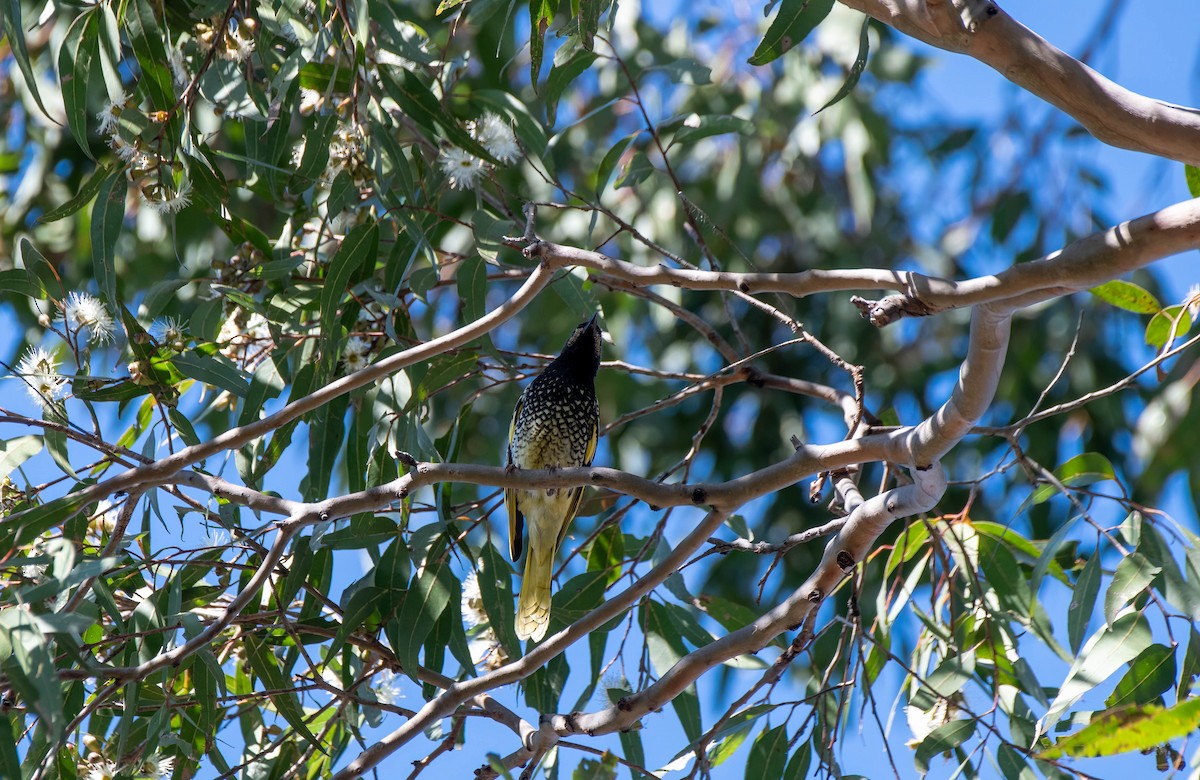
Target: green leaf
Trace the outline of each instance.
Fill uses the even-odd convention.
[[[349,397],[344,395],[313,411],[309,424],[309,455],[307,473],[301,483],[301,489],[306,501],[315,501],[329,495],[333,469],[345,438],[345,418]]]
[[[1030,582],[1023,573],[1008,545],[988,539],[985,551],[981,540],[980,566],[988,583],[995,593],[1002,607],[1016,615],[1024,617],[1028,616],[1033,597]]]
[[[1072,597],[1068,613],[1068,635],[1071,651],[1077,655],[1090,622],[1102,577],[1100,562],[1100,556],[1097,551],[1088,559],[1079,575],[1072,593]]]
[[[114,308],[118,303],[115,266],[115,246],[124,221],[127,185],[123,170],[114,170],[100,183],[91,215],[90,232],[92,251],[93,270],[100,290]]]
[[[572,780],[617,780],[617,757],[610,752],[605,751],[598,760],[590,758],[582,758],[572,774]]]
[[[788,737],[785,723],[774,728],[765,730],[759,734],[752,747],[746,764],[745,777],[757,780],[774,780],[783,776],[787,754]]]
[[[748,61],[751,65],[759,66],[767,64],[781,56],[800,42],[829,14],[834,4],[834,0],[782,0],[778,13],[752,56]]]
[[[16,739],[24,729],[18,728],[14,731],[14,723],[10,715],[0,715],[0,776],[5,777],[18,778],[22,777],[20,762],[16,749]]]
[[[0,480],[4,479],[28,459],[42,450],[44,445],[42,437],[35,435],[26,435],[11,439],[0,441]],[[0,723],[0,728],[4,727]]]
[[[551,622],[551,633],[562,630],[603,603],[606,584],[606,578],[602,572],[589,571],[571,578],[552,597]]]
[[[617,188],[614,183],[620,171],[618,165],[627,150],[640,133],[635,133],[619,140],[606,153],[597,169],[596,184],[596,194],[599,198],[611,184],[615,190]]]
[[[1104,609],[1106,622],[1111,624],[1117,612],[1127,603],[1147,588],[1162,568],[1154,565],[1138,552],[1132,552],[1119,563],[1106,592]]]
[[[1090,292],[1098,298],[1114,306],[1131,312],[1147,314],[1156,314],[1162,307],[1158,300],[1148,291],[1136,284],[1122,280],[1113,280],[1099,286],[1091,288]]]
[[[1193,625],[1190,629],[1190,637],[1181,670],[1179,688],[1177,696],[1181,700],[1187,697],[1190,693],[1193,680],[1200,675],[1200,631]]]
[[[70,463],[67,447],[67,441],[66,434],[60,430],[48,428],[44,432],[44,439],[46,448],[52,459],[66,475],[78,481],[79,478]],[[51,416],[48,422],[59,422]]]
[[[858,53],[845,81],[834,96],[814,113],[819,113],[840,101],[849,95],[858,82],[866,66],[869,52],[869,34],[870,18],[864,18],[861,28]]]
[[[646,72],[658,71],[667,74],[671,81],[676,84],[685,84],[695,86],[704,86],[712,83],[711,76],[711,68],[691,58],[683,57],[664,64],[655,65],[647,68]]]
[[[151,109],[165,110],[173,108],[175,99],[169,62],[164,41],[166,36],[160,26],[151,0],[131,0],[125,6],[125,29],[133,49],[141,74],[138,85],[148,95]]]
[[[321,294],[320,304],[322,335],[327,340],[332,338],[337,320],[337,311],[351,285],[351,281],[364,262],[377,256],[379,243],[379,230],[378,223],[373,221],[354,227],[346,236],[338,250],[330,260]]]
[[[1032,201],[1027,191],[1007,192],[998,199],[992,211],[992,238],[998,243],[1004,242],[1009,236],[1023,215],[1028,212],[1032,205]]]
[[[319,751],[321,743],[311,731],[305,721],[303,709],[296,695],[292,690],[291,682],[281,669],[278,661],[270,647],[255,637],[245,636],[242,641],[250,667],[268,693],[271,703],[280,715],[315,748]]]
[[[481,318],[487,311],[486,299],[487,289],[487,267],[483,260],[477,256],[466,258],[459,266],[456,276],[458,293],[463,305],[463,320],[467,323],[473,322]]]
[[[547,127],[553,127],[556,122],[557,107],[560,99],[565,90],[576,78],[587,70],[596,59],[597,55],[590,51],[580,49],[575,51],[562,63],[555,62],[548,75],[543,88],[543,97],[545,102],[546,122]],[[539,0],[532,0],[531,7],[535,4]]]
[[[612,188],[617,189],[631,187],[637,184],[658,172],[643,152],[637,150],[621,170],[620,173]]]
[[[650,601],[643,604],[639,617],[645,633],[651,663],[657,675],[662,676],[688,652],[666,608],[658,602]],[[699,700],[693,683],[671,701],[688,739],[694,742],[699,739],[702,731]]]
[[[620,743],[626,760],[640,766],[645,766],[645,755],[640,732],[636,730],[624,730],[619,733]],[[648,777],[639,773],[634,773],[633,778]]]
[[[587,571],[603,571],[608,585],[614,584],[620,577],[625,556],[624,551],[624,536],[619,525],[614,524],[605,528],[596,535],[587,552]]]
[[[549,24],[553,21],[554,5],[550,0],[529,0],[530,28],[530,72],[531,84],[536,92],[538,88],[538,82],[544,53],[545,37]]]
[[[65,112],[69,129],[80,147],[90,158],[91,154],[88,138],[88,123],[91,117],[87,109],[87,101],[90,91],[89,84],[93,63],[99,61],[99,7],[85,11],[75,18],[67,32],[59,51],[58,70]],[[38,221],[49,222],[67,215],[52,216],[56,211],[42,216]],[[93,179],[104,179],[93,174]]]
[[[450,590],[445,580],[452,576],[443,564],[425,567],[409,587],[396,621],[396,629],[390,638],[403,669],[415,682],[414,671],[419,663],[419,652],[426,638],[433,629],[435,623],[450,603]]]
[[[1039,722],[1039,733],[1044,733],[1057,722],[1066,711],[1083,696],[1106,679],[1122,665],[1135,658],[1152,643],[1152,635],[1148,622],[1140,613],[1130,612],[1119,617],[1111,624],[1105,624],[1087,641],[1075,660],[1048,711]]]
[[[956,719],[940,726],[927,735],[917,748],[914,757],[914,761],[919,771],[924,774],[929,772],[929,761],[940,754],[949,752],[963,743],[973,735],[977,725],[975,719]]]
[[[1153,316],[1147,326],[1145,333],[1145,342],[1149,345],[1160,349],[1176,339],[1188,333],[1192,325],[1192,319],[1187,308],[1180,305],[1174,305],[1161,310]]]
[[[10,50],[23,76],[26,85],[42,113],[53,121],[44,105],[38,89],[38,82],[34,74],[25,38],[25,28],[22,18],[21,0],[0,0],[0,19],[3,23],[3,30],[8,41]]]
[[[685,123],[683,127],[676,132],[672,140],[672,144],[681,144],[694,143],[699,140],[714,136],[732,133],[750,136],[755,133],[756,127],[752,121],[734,116],[702,116]]]
[[[795,751],[789,761],[784,774],[785,780],[806,780],[809,776],[809,770],[812,758],[812,751],[810,743],[807,741],[800,744]]]
[[[65,722],[61,685],[58,679],[47,636],[29,612],[19,608],[9,608],[0,613],[0,633],[12,650],[12,655],[0,664],[10,683],[26,704],[33,708],[56,740],[61,733]]]
[[[1185,178],[1189,192],[1193,198],[1200,198],[1200,168],[1190,165],[1185,165]]]
[[[218,353],[208,355],[197,349],[178,354],[171,360],[184,376],[191,378],[230,392],[239,398],[247,395],[251,378],[226,357]]]
[[[23,268],[14,268],[0,271],[0,293],[10,293],[20,295],[35,300],[40,300],[44,298],[45,292],[38,279],[27,270]]]
[[[1140,653],[1132,662],[1130,668],[1122,678],[1105,702],[1108,708],[1130,705],[1143,705],[1153,703],[1162,694],[1171,689],[1175,681],[1176,669],[1175,649],[1161,644],[1152,644]]]
[[[430,129],[438,126],[453,144],[494,164],[497,162],[479,142],[475,140],[445,108],[429,88],[414,73],[401,69],[397,78],[381,67],[380,76],[385,89],[411,119]]]
[[[482,547],[479,554],[478,582],[483,609],[488,619],[489,624],[509,658],[515,660],[522,656],[521,644],[515,633],[515,617],[514,594],[512,583],[512,569],[495,546],[488,541]]]
[[[1200,722],[1200,697],[1196,697],[1170,708],[1154,705],[1116,709],[1093,718],[1090,724],[1079,732],[1061,740],[1052,747],[1038,754],[1038,758],[1052,760],[1067,757],[1100,757],[1135,751],[1144,751],[1194,732]]]
[[[1054,471],[1056,477],[1065,487],[1083,486],[1102,481],[1116,479],[1115,471],[1107,458],[1100,453],[1086,452],[1073,457]],[[1058,493],[1058,487],[1054,485],[1041,485],[1033,493],[1030,500],[1035,504],[1041,504]]]

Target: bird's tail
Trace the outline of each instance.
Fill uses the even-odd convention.
[[[515,624],[517,636],[521,639],[539,641],[546,635],[549,624],[551,604],[551,583],[553,564],[553,548],[545,549],[548,545],[535,545],[531,543],[526,559]]]

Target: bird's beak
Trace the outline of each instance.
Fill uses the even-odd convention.
[[[599,328],[598,318],[599,314],[598,312],[588,321],[587,326],[589,328]]]

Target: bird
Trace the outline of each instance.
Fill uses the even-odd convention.
[[[505,469],[556,469],[591,465],[599,437],[599,408],[594,385],[601,357],[601,330],[597,315],[576,327],[557,357],[526,387],[518,400],[511,420]],[[551,581],[554,558],[579,507],[584,487],[565,489],[504,489],[509,525],[510,554],[515,564],[525,551],[526,555],[515,623],[516,635],[523,640],[541,641],[548,629],[551,605]]]

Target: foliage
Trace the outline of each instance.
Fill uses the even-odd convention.
[[[604,430],[597,463],[664,483],[717,484],[784,462],[799,441],[832,441],[923,420],[947,399],[967,348],[965,320],[950,311],[880,332],[861,319],[844,289],[804,297],[634,283],[604,269],[563,268],[506,323],[492,327],[538,271],[526,233],[651,269],[781,273],[878,267],[961,279],[1048,254],[1107,220],[1092,211],[1103,188],[1072,134],[1014,140],[1073,160],[1056,173],[1084,190],[1068,202],[1039,180],[1040,156],[1019,172],[993,161],[987,132],[940,117],[902,118],[891,107],[919,97],[923,62],[891,29],[830,2],[779,2],[768,21],[700,11],[675,19],[631,3],[222,0],[6,3],[5,191],[0,293],[21,328],[0,407],[3,584],[0,594],[0,777],[331,777],[458,683],[513,669],[529,654],[513,633],[514,592],[496,473],[421,483],[419,464],[498,464],[515,397],[578,322],[599,309],[612,339],[597,384]],[[715,664],[634,730],[562,739],[546,753],[521,747],[542,714],[619,709],[636,693],[794,594],[823,557],[817,538],[788,540],[849,510],[845,494],[821,507],[797,484],[732,509],[715,539],[670,577],[514,686],[495,686],[435,718],[389,761],[503,774],[536,756],[548,776],[609,777],[657,770],[793,778],[858,770],[860,758],[838,744],[851,729],[884,729],[893,695],[908,715],[914,765],[998,766],[1005,777],[1071,776],[1074,757],[1153,748],[1173,764],[1195,708],[1190,686],[1200,670],[1200,557],[1193,532],[1157,508],[1184,482],[1200,492],[1200,459],[1193,457],[1196,298],[1167,304],[1152,275],[1143,272],[1022,313],[987,423],[944,460],[952,483],[935,510],[890,527],[809,625]],[[552,632],[578,625],[665,560],[704,514],[694,506],[653,507],[619,490],[593,489],[569,535],[555,585]],[[868,494],[905,484],[904,464],[863,463],[854,478]],[[1092,721],[1055,745],[1049,735]],[[1125,349],[1134,328],[1147,346]]]

